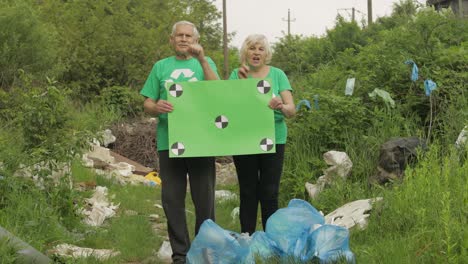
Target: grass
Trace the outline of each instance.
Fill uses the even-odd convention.
[[[13,263],[17,260],[16,251],[11,245],[9,245],[5,239],[0,239],[0,256],[1,256],[0,260],[0,264],[8,264]]]
[[[347,202],[359,199],[381,196],[385,199],[374,206],[367,229],[351,231],[350,246],[357,259],[357,263],[466,263],[468,259],[467,250],[468,232],[467,227],[468,211],[466,206],[468,199],[468,162],[463,151],[447,148],[434,144],[428,152],[421,157],[418,164],[407,169],[404,181],[385,188],[370,188],[357,177],[346,180],[339,180],[321,193],[317,199],[310,201],[312,205],[326,214]],[[73,259],[55,258],[60,263],[157,263],[156,253],[167,234],[164,230],[154,231],[153,224],[147,217],[151,214],[158,214],[160,218],[158,222],[165,224],[164,211],[154,205],[160,203],[160,187],[120,185],[111,179],[104,178],[75,162],[72,166],[72,174],[74,182],[92,182],[108,188],[112,203],[120,205],[116,216],[105,221],[102,227],[90,227],[82,224],[82,216],[76,214],[76,205],[82,205],[84,198],[92,196],[92,191],[69,190],[62,185],[44,189],[37,188],[30,180],[5,175],[4,179],[0,180],[0,225],[40,251],[45,252],[56,244],[68,243],[84,247],[116,250],[122,254],[106,261],[101,261],[94,258]],[[230,215],[239,204],[238,198],[216,202],[216,223],[224,229],[236,232],[240,231],[239,219]],[[194,239],[194,210],[189,193],[186,194],[187,220],[191,239]],[[14,262],[15,254],[5,242],[0,242],[0,264]],[[257,263],[302,263],[291,257],[257,260]],[[237,185],[216,187],[239,194]],[[261,222],[259,216],[257,230],[261,230]],[[356,167],[360,159],[354,161]],[[301,159],[307,158],[301,154]],[[287,192],[282,185],[282,191]]]
[[[433,147],[415,168],[408,169],[403,183],[383,192],[384,200],[375,210],[370,219],[368,228],[363,231],[352,233],[351,247],[361,263],[375,263],[378,259],[378,263],[466,263],[468,259],[466,249],[467,233],[466,229],[468,216],[466,204],[468,185],[467,181],[468,169],[468,161],[458,161],[455,149],[447,155],[439,153],[438,147]]]

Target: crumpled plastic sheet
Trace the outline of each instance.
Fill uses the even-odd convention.
[[[52,253],[55,255],[74,258],[79,258],[94,257],[100,260],[104,261],[116,256],[120,254],[120,252],[109,249],[102,249],[84,248],[69,244],[59,244],[53,248]]]
[[[92,207],[87,210],[83,210],[82,213],[87,216],[84,222],[92,226],[99,226],[103,224],[104,220],[113,216],[114,216],[119,206],[109,202],[107,196],[107,187],[97,186],[95,192],[91,198],[86,199],[87,203]]]
[[[378,96],[383,99],[384,102],[388,105],[388,104],[393,108],[395,107],[395,103],[393,99],[392,99],[390,95],[387,91],[380,89],[376,88],[372,91],[374,92],[369,93],[369,97],[374,98]]]

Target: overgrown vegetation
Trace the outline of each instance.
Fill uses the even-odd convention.
[[[285,36],[276,45],[272,64],[285,70],[292,82],[296,101],[307,99],[313,104],[311,110],[301,109],[296,118],[288,121],[289,133],[280,195],[282,207],[292,198],[306,199],[326,214],[348,202],[381,196],[384,200],[376,205],[366,230],[352,230],[350,241],[358,263],[467,263],[468,176],[467,147],[459,149],[453,146],[458,134],[468,122],[468,99],[466,81],[468,77],[468,21],[456,18],[450,11],[437,12],[407,0],[395,5],[393,15],[379,19],[372,25],[363,28],[338,16],[335,26],[322,37]],[[116,122],[142,115],[142,99],[137,93],[155,61],[171,54],[167,39],[173,22],[184,18],[195,22],[202,36],[202,44],[221,70],[222,63],[220,14],[210,1],[154,1],[146,0],[90,1],[24,1],[0,0],[0,166],[0,225],[45,254],[58,243],[71,243],[79,246],[120,250],[121,255],[105,262],[90,258],[78,260],[56,259],[58,263],[101,263],[156,262],[154,250],[158,249],[164,239],[154,234],[147,215],[164,213],[153,205],[159,200],[159,189],[145,186],[121,186],[84,168],[77,162],[96,133]],[[387,186],[371,186],[367,181],[375,172],[380,145],[391,137],[419,136],[429,144],[429,150],[421,155],[417,164],[406,169],[404,180]],[[118,216],[99,229],[85,226],[77,209],[90,194],[70,187],[86,180],[108,188],[120,205]],[[353,163],[352,175],[346,180],[337,181],[313,201],[305,195],[304,182],[315,182],[327,165],[323,161],[323,154],[329,150],[346,151]],[[217,223],[225,229],[239,231],[239,221],[230,216],[239,201],[231,200],[217,205]],[[0,241],[0,264],[15,263],[15,252],[6,242]],[[387,91],[395,102],[394,108],[379,98],[372,98],[368,95],[376,88]],[[419,80],[412,82],[406,60],[413,60],[419,67]],[[49,177],[52,170],[68,167],[67,177],[57,181]],[[31,165],[38,180],[13,176]],[[344,96],[346,78],[356,78],[353,96]],[[438,88],[427,97],[424,88],[426,78],[437,83]],[[237,50],[231,49],[231,69],[238,63],[233,58]],[[189,225],[193,226],[194,214],[188,213]],[[221,186],[235,192],[238,186]],[[154,16],[155,10],[166,10]]]

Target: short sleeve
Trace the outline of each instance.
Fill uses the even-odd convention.
[[[211,68],[214,72],[218,78],[218,79],[220,78],[218,72],[217,67],[213,60],[209,57],[206,57],[207,61]]]
[[[278,85],[280,94],[283,91],[287,90],[291,90],[292,92],[292,88],[288,78],[284,72],[282,70],[278,69]]]
[[[229,77],[229,80],[234,80],[239,79],[238,73],[238,69],[236,69],[232,71]]]
[[[154,100],[158,100],[160,98],[159,87],[160,81],[158,77],[158,64],[156,63],[153,67],[142,89],[141,88],[140,94],[148,98],[150,98]]]

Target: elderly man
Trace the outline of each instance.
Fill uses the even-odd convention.
[[[167,218],[168,232],[173,253],[172,257],[173,263],[185,263],[186,255],[190,247],[190,241],[186,222],[185,205],[187,182],[187,173],[189,177],[191,195],[195,208],[196,220],[195,233],[197,233],[203,221],[207,219],[215,220],[214,205],[215,171],[214,157],[178,158],[169,158],[168,133],[168,126],[167,113],[173,111],[173,105],[167,101],[166,83],[171,82],[206,80],[219,80],[215,63],[209,57],[205,57],[203,47],[198,43],[199,34],[194,24],[187,21],[179,21],[173,25],[170,41],[176,55],[161,60],[155,63],[140,93],[146,97],[144,104],[145,112],[159,116],[159,120],[157,132],[157,144],[160,166],[160,174],[162,181],[162,203]]]

